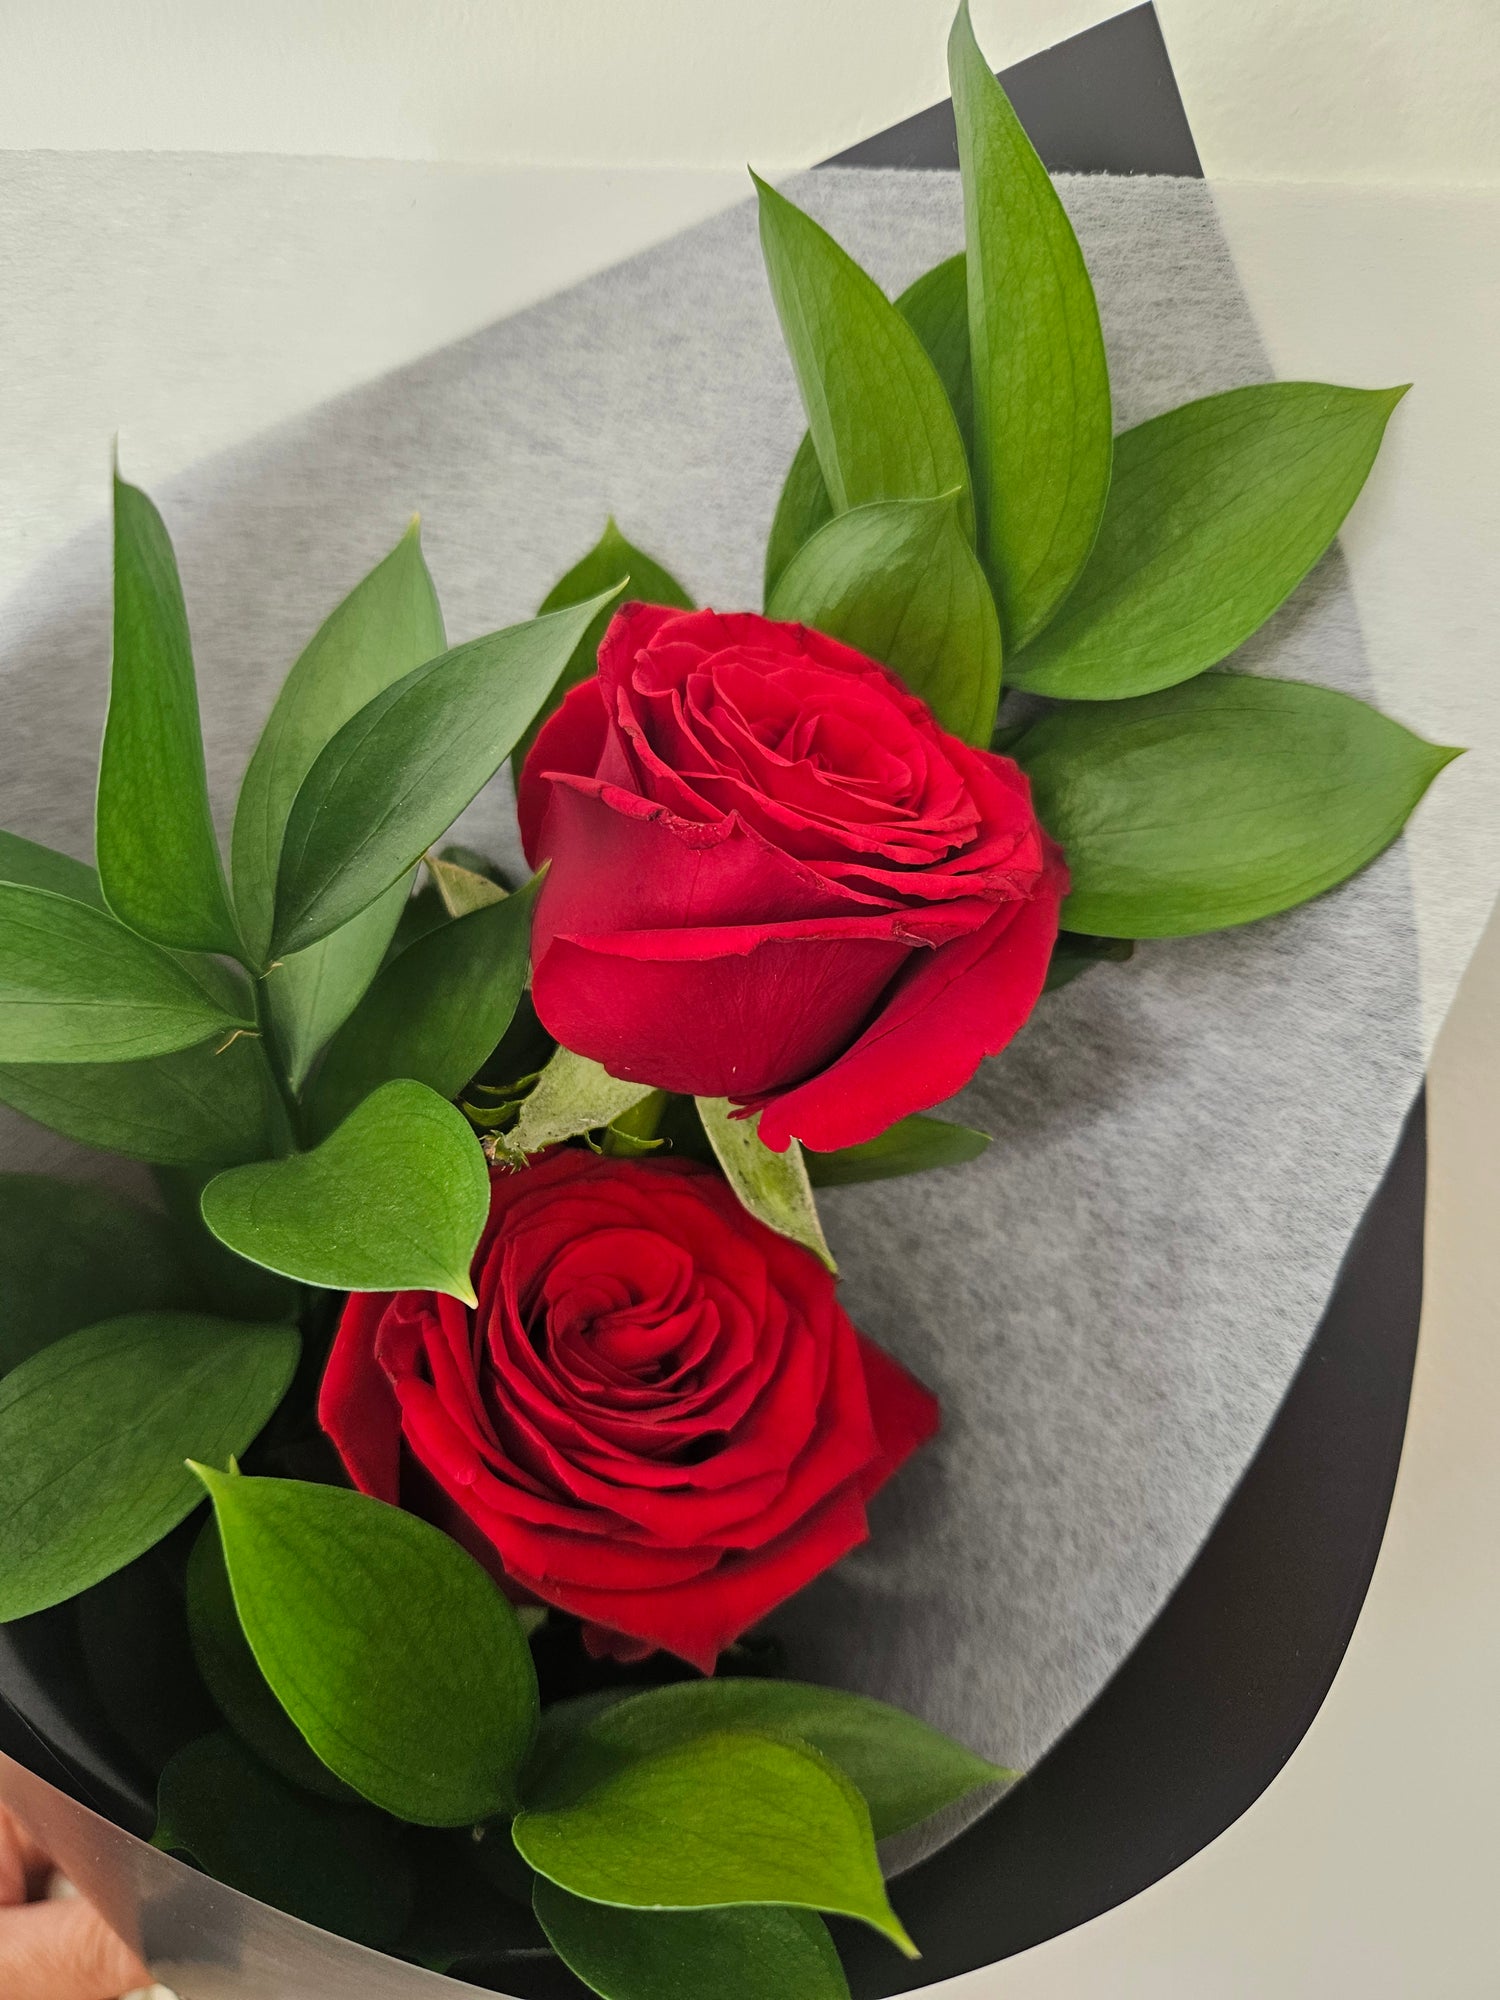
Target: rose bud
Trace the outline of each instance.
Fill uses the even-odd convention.
[[[691,1161],[612,1159],[561,1149],[522,1171],[494,1175],[490,1216],[472,1267],[477,1311],[444,1294],[351,1294],[321,1386],[319,1418],[360,1490],[425,1514],[485,1561],[507,1590],[580,1616],[593,1649],[631,1657],[662,1647],[704,1670],[746,1629],[866,1538],[866,1500],[939,1425],[933,1396],[853,1327],[818,1259],[750,1217],[720,1177]]]
[[[1020,1030],[1042,990],[1068,879],[1059,852],[1038,826],[1025,776],[1011,760],[955,739],[883,666],[822,634],[750,614],[684,613],[634,602],[615,616],[600,647],[598,675],[573,689],[540,731],[518,786],[522,838],[532,864],[550,863],[533,929],[534,1005],[551,1035],[621,1078],[761,1110],[760,1137],[778,1151],[794,1136],[823,1151],[869,1140],[901,1117],[948,1098]]]

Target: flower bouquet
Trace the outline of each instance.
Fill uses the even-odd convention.
[[[893,302],[807,214],[759,183],[765,268],[808,420],[768,536],[764,611],[695,608],[681,582],[611,525],[529,621],[450,648],[415,526],[326,619],[289,673],[243,777],[226,877],[211,822],[187,617],[168,532],[144,494],[115,480],[113,665],[97,795],[96,868],[0,834],[0,1099],[60,1133],[156,1167],[159,1207],[25,1174],[1,1178],[0,1620],[66,1603],[98,1618],[127,1579],[149,1577],[177,1650],[172,1714],[156,1717],[157,1843],[270,1903],[418,1964],[511,1982],[549,1953],[611,2000],[847,1992],[825,1913],[916,1948],[887,1901],[876,1843],[1016,1776],[893,1707],[780,1673],[777,1608],[866,1539],[869,1501],[936,1432],[943,1414],[918,1377],[857,1331],[841,1304],[816,1192],[972,1162],[988,1136],[935,1114],[1061,985],[1159,939],[1251,923],[1334,888],[1385,849],[1451,754],[1331,689],[1220,669],[1319,561],[1361,488],[1400,392],[1272,382],[1195,401],[1115,437],[1100,315],[1073,227],[960,12],[950,47],[967,244]],[[530,879],[511,880],[448,833],[509,759]]]

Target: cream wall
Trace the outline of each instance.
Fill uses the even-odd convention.
[[[809,164],[946,94],[942,49],[953,0],[377,0],[6,0],[0,11],[0,143],[7,147],[195,149],[541,165],[741,167],[748,158],[769,172]],[[1209,173],[1215,177],[1466,183],[1500,180],[1500,0],[1158,0],[1158,10]],[[972,0],[977,31],[998,68],[1094,23],[1125,0]]]

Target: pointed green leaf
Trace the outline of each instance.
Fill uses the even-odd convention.
[[[916,333],[877,285],[819,225],[757,177],[762,245],[772,294],[809,420],[809,428],[834,512],[881,500],[939,497],[956,491],[966,531],[972,528],[969,469],[957,422],[943,386]]]
[[[209,807],[196,684],[185,606],[172,545],[161,517],[147,495],[114,478],[114,614],[110,698],[100,762],[96,816],[96,853],[104,896],[124,923],[158,944],[230,954],[240,949]]]
[[[614,592],[473,641],[419,667],[369,702],[335,734],[311,766],[290,809],[280,864],[273,943],[276,956],[301,949],[348,921],[413,867],[503,763],[596,615],[619,595]]]
[[[903,1118],[872,1140],[825,1154],[804,1148],[804,1157],[810,1182],[814,1188],[850,1185],[967,1163],[978,1157],[990,1145],[989,1135],[924,1113]]]
[[[41,889],[0,882],[0,1061],[20,1063],[131,1060],[170,1052],[251,1025],[248,1009],[225,1011],[179,961],[117,921],[105,910]]]
[[[1257,630],[1323,555],[1366,480],[1392,410],[1406,390],[1360,391],[1304,381],[1250,386],[1190,403],[1124,433],[1116,442],[1114,475],[1097,543],[1075,590],[1047,631],[1014,662],[1013,680],[1027,690],[1070,699],[1118,699],[1173,685],[1217,663]]]
[[[772,618],[798,621],[837,638],[887,665],[929,706],[942,726],[972,743],[988,745],[998,706],[1001,676],[1001,637],[995,605],[983,572],[959,522],[955,496],[940,499],[889,501],[853,508],[833,518],[801,548],[782,573],[768,608]]]
[[[702,1125],[727,1180],[748,1212],[777,1232],[813,1251],[831,1272],[837,1269],[824,1237],[800,1144],[794,1138],[783,1153],[772,1151],[759,1140],[759,1112],[747,1117],[736,1116],[728,1099],[695,1099]]]
[[[315,1130],[327,1133],[376,1087],[398,1076],[416,1080],[445,1098],[453,1098],[486,1061],[510,1024],[528,976],[531,920],[539,877],[509,898],[488,882],[482,885],[498,899],[433,930],[389,963],[332,1043],[308,1099]]]
[[[1064,848],[1073,884],[1062,914],[1068,929],[1119,939],[1187,935],[1248,922],[1302,903],[1355,873],[1394,840],[1435,775],[1458,752],[1425,742],[1362,702],[1320,686],[1217,673],[1130,701],[1062,706],[1035,723],[1018,747],[1042,823]]]
[[[414,669],[443,653],[446,643],[440,606],[421,550],[418,523],[414,520],[399,542],[328,616],[289,672],[247,768],[236,809],[232,846],[235,893],[248,944],[261,962],[268,952],[278,867],[288,814],[299,787],[331,738],[369,702]]]
[[[537,1688],[530,1652],[514,1611],[483,1569],[449,1538],[416,1517],[356,1492],[297,1481],[233,1476],[197,1467],[212,1498],[240,1623],[265,1678],[308,1743],[327,1766],[366,1799],[401,1818],[423,1825],[468,1825],[513,1808],[517,1774],[531,1744],[537,1716]]]
[[[153,1059],[108,1063],[0,1063],[0,1100],[43,1126],[93,1147],[162,1166],[224,1166],[266,1157],[278,1149],[285,1122],[260,1039],[241,1035],[225,1047],[213,1041]]]
[[[732,1996],[732,2000],[848,2000],[849,1988],[827,1928],[813,1912],[793,1908],[755,1907],[673,1912],[631,1910],[583,1900],[539,1877],[534,1890],[535,1912],[556,1952],[587,1986],[606,2000],[703,2000],[706,1995]]]
[[[514,1164],[523,1164],[527,1156],[566,1139],[610,1125],[621,1114],[654,1094],[652,1086],[626,1082],[614,1078],[599,1064],[559,1046],[525,1101],[516,1124],[498,1141],[501,1152]]]
[[[196,1283],[180,1257],[167,1218],[100,1187],[70,1183],[40,1174],[0,1173],[0,1371],[9,1370],[61,1337],[118,1315],[156,1308],[181,1308],[198,1303]]]
[[[210,1181],[202,1196],[202,1215],[215,1236],[242,1257],[305,1283],[340,1290],[376,1291],[416,1289],[440,1291],[474,1304],[468,1268],[488,1211],[489,1181],[485,1158],[463,1115],[421,1083],[400,1079],[377,1090],[312,1152],[232,1169]]]
[[[429,855],[426,859],[427,872],[449,919],[457,919],[504,900],[509,892],[489,876],[442,856]]]
[[[264,980],[276,1039],[292,1089],[301,1090],[318,1054],[347,1020],[368,989],[386,957],[410,894],[413,877],[409,872],[345,925],[307,948],[278,960]]]
[[[993,1765],[907,1713],[865,1697],[811,1684],[752,1678],[712,1679],[678,1683],[620,1697],[615,1690],[606,1707],[591,1695],[550,1707],[535,1762],[541,1768],[525,1782],[528,1805],[569,1804],[620,1765],[714,1732],[745,1730],[806,1743],[839,1768],[865,1799],[877,1840],[902,1831],[977,1789],[1014,1780],[1018,1773]]]
[[[747,1904],[779,1904],[834,1912],[862,1920],[881,1931],[910,1956],[917,1955],[886,1897],[866,1807],[858,1792],[835,1766],[807,1745],[749,1733],[722,1732],[695,1737],[615,1769],[574,1804],[547,1810],[523,1810],[514,1821],[513,1836],[520,1853],[539,1874],[586,1900],[643,1909],[690,1909]]]
[[[215,1879],[314,1925],[373,1948],[395,1942],[409,1917],[413,1892],[410,1870],[401,1849],[399,1828],[368,1810],[334,1807],[295,1791],[225,1731],[189,1743],[172,1758],[159,1781],[157,1830],[152,1844],[168,1852],[187,1852]]]
[[[14,834],[0,831],[0,881],[44,890],[100,908],[105,906],[96,871],[86,864]]]
[[[256,1326],[181,1312],[126,1315],[67,1335],[25,1361],[0,1381],[0,1518],[7,1524],[0,1546],[0,1622],[24,1616],[72,1597],[150,1548],[190,1513],[202,1495],[183,1461],[196,1452],[224,1459],[250,1445],[289,1386],[299,1349],[298,1333],[288,1326]]]
[[[1076,580],[1093,546],[1110,481],[1112,417],[1107,364],[1093,288],[1071,223],[1042,164],[976,42],[965,0],[949,38],[949,62],[964,190],[975,431],[974,460],[982,555],[998,602],[1008,652],[1017,651],[1045,626]]]
[[[687,610],[694,609],[693,602],[674,576],[625,537],[610,516],[598,543],[552,588],[538,609],[544,614],[567,607],[624,586],[630,599]],[[594,617],[539,711],[519,740],[513,753],[514,769],[519,772],[541,726],[572,687],[591,677],[597,669],[597,650],[614,608],[612,603]]]

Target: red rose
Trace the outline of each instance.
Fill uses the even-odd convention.
[[[819,1261],[748,1216],[723,1180],[691,1161],[615,1161],[578,1150],[556,1152],[521,1172],[494,1176],[490,1217],[472,1268],[478,1311],[432,1292],[351,1295],[321,1388],[319,1416],[358,1488],[393,1503],[403,1496],[497,1563],[511,1587],[636,1642],[635,1652],[663,1647],[706,1671],[738,1635],[866,1537],[865,1501],[939,1424],[935,1399],[850,1324]]]
[[[815,631],[749,614],[687,613],[634,602],[615,616],[600,647],[598,676],[572,690],[538,735],[518,788],[522,837],[531,863],[550,862],[533,930],[534,1000],[542,1022],[564,1045],[626,1079],[762,1109],[760,1136],[778,1151],[794,1136],[824,1151],[871,1139],[897,1119],[952,1095],[1021,1028],[1042,990],[1067,880],[1060,855],[1036,822],[1026,778],[1011,760],[957,740],[880,664]]]

